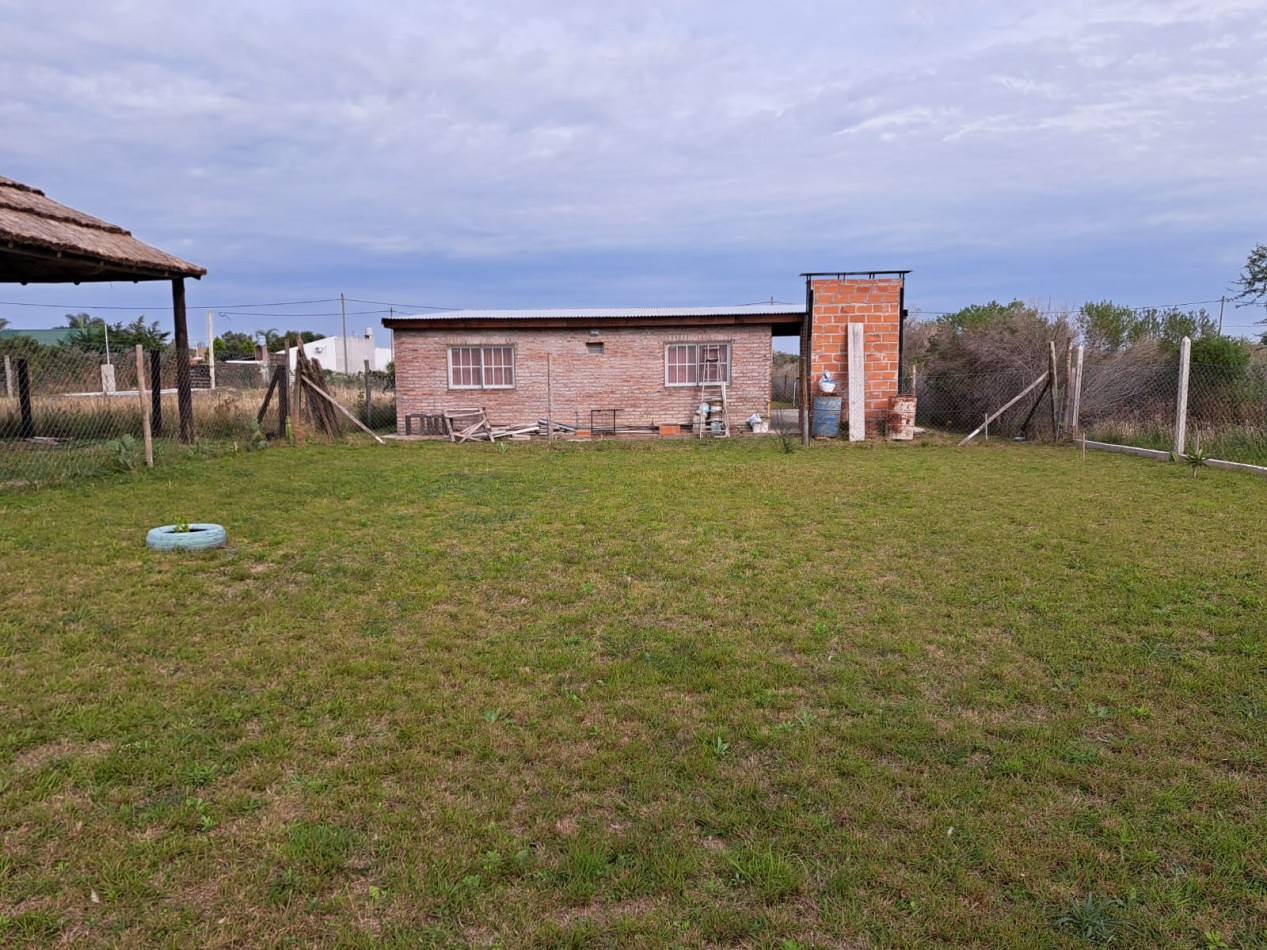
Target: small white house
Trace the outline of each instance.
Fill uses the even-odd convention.
[[[323,369],[355,376],[364,371],[364,363],[368,359],[372,371],[386,371],[393,357],[391,347],[376,347],[371,329],[367,328],[362,337],[348,337],[345,342],[343,337],[336,336],[326,337],[304,344],[304,351],[307,357],[319,361]],[[293,373],[297,357],[297,351],[293,346],[290,350],[290,368]],[[276,355],[282,355],[287,351],[279,350]]]

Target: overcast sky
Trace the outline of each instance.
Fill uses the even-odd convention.
[[[209,268],[188,290],[191,312],[224,311],[218,330],[301,327],[337,331],[337,302],[274,308],[258,304],[347,296],[406,308],[712,304],[803,300],[802,270],[911,268],[907,303],[928,313],[1011,297],[1059,306],[1106,298],[1134,306],[1214,300],[1227,291],[1254,243],[1267,242],[1267,19],[1264,0],[893,1],[887,4],[817,0],[488,0],[484,2],[136,2],[0,0],[0,173],[131,230],[139,238]],[[0,286],[0,315],[27,327],[59,324],[67,305],[114,318],[171,317],[162,284],[39,288]],[[377,305],[354,304],[350,325],[378,324]],[[1228,308],[1228,325],[1249,327],[1263,312]]]

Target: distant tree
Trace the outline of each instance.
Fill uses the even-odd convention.
[[[978,305],[970,305],[954,313],[941,315],[936,321],[956,332],[993,325],[1001,325],[1029,310],[1020,300],[1014,300],[1007,304],[1002,304],[992,299],[989,303]]]
[[[121,340],[121,345],[134,346],[139,343],[147,350],[166,348],[171,333],[159,329],[159,324],[157,320],[146,324],[143,314],[129,324],[125,325],[117,324],[111,329],[112,338],[117,332]]]
[[[112,351],[131,348],[140,343],[146,350],[166,348],[170,333],[159,329],[158,320],[146,324],[144,314],[127,324],[120,322],[108,325],[103,319],[92,317],[87,314],[67,315],[68,325],[73,328],[64,345],[77,349],[105,354],[107,347],[107,330],[109,345]]]
[[[1244,301],[1243,305],[1258,305],[1267,306],[1267,245],[1260,243],[1252,249],[1242,270],[1234,285],[1240,289],[1235,299]]]
[[[0,317],[0,330],[2,330],[9,325],[9,320],[5,318]]]
[[[1152,335],[1159,341],[1164,352],[1177,354],[1182,340],[1186,336],[1195,342],[1220,336],[1216,321],[1203,309],[1184,311],[1173,307],[1160,310],[1152,309],[1144,311],[1141,316],[1156,327]]]
[[[218,360],[249,360],[255,357],[255,340],[250,334],[234,331],[227,331],[215,340],[215,355]]]
[[[1156,335],[1158,328],[1153,318],[1154,312],[1140,311],[1105,300],[1085,303],[1078,312],[1077,321],[1087,346],[1105,353],[1117,352],[1129,345]]]

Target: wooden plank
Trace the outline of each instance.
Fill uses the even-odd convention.
[[[1045,372],[1012,399],[986,418],[983,424],[958,443],[959,447],[965,445],[984,430],[988,424],[1039,386],[1043,384],[1048,380],[1049,374]]]
[[[1122,454],[1136,455],[1163,461],[1170,461],[1172,456],[1166,451],[1092,441],[1083,439],[1080,443],[1084,448],[1088,448]]]
[[[849,442],[864,441],[866,436],[866,389],[865,366],[865,326],[859,323],[848,323],[848,438]]]
[[[276,367],[273,373],[262,404],[257,414],[257,424],[262,425],[265,416],[272,399],[278,380],[278,371],[281,367]]]
[[[341,413],[346,416],[355,424],[382,445],[386,445],[385,441],[363,424],[342,406],[330,395],[318,387],[309,379],[305,377],[304,381],[310,391],[320,396]]]

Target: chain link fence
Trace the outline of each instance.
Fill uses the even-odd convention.
[[[1057,369],[1058,398],[1054,406],[1049,388],[1041,384],[987,424],[983,437],[1050,439],[1055,435],[1071,436],[1076,431],[1090,441],[1167,452],[1176,450],[1176,428],[1184,426],[1183,452],[1197,450],[1215,460],[1267,466],[1267,363],[1215,363],[1192,360],[1187,369],[1186,401],[1180,400],[1183,365],[1181,355],[1142,347],[1109,354],[1084,352],[1080,387],[1076,373],[1067,373],[1064,359]],[[970,375],[915,376],[918,425],[954,433],[970,433],[1037,379],[1033,369]],[[1076,420],[1068,401],[1078,402]]]
[[[202,362],[191,365],[193,442],[181,442],[175,354],[169,349],[147,351],[139,369],[134,351],[113,352],[108,360],[100,353],[68,346],[47,346],[26,338],[0,339],[0,491],[145,467],[145,421],[150,423],[154,464],[262,448],[288,434],[282,414],[287,404],[276,384],[269,388],[280,365],[219,363],[214,369]],[[342,406],[372,428],[395,431],[395,400],[387,374],[371,373],[369,377],[327,375],[329,389]],[[344,432],[349,435],[360,431],[348,420]]]

